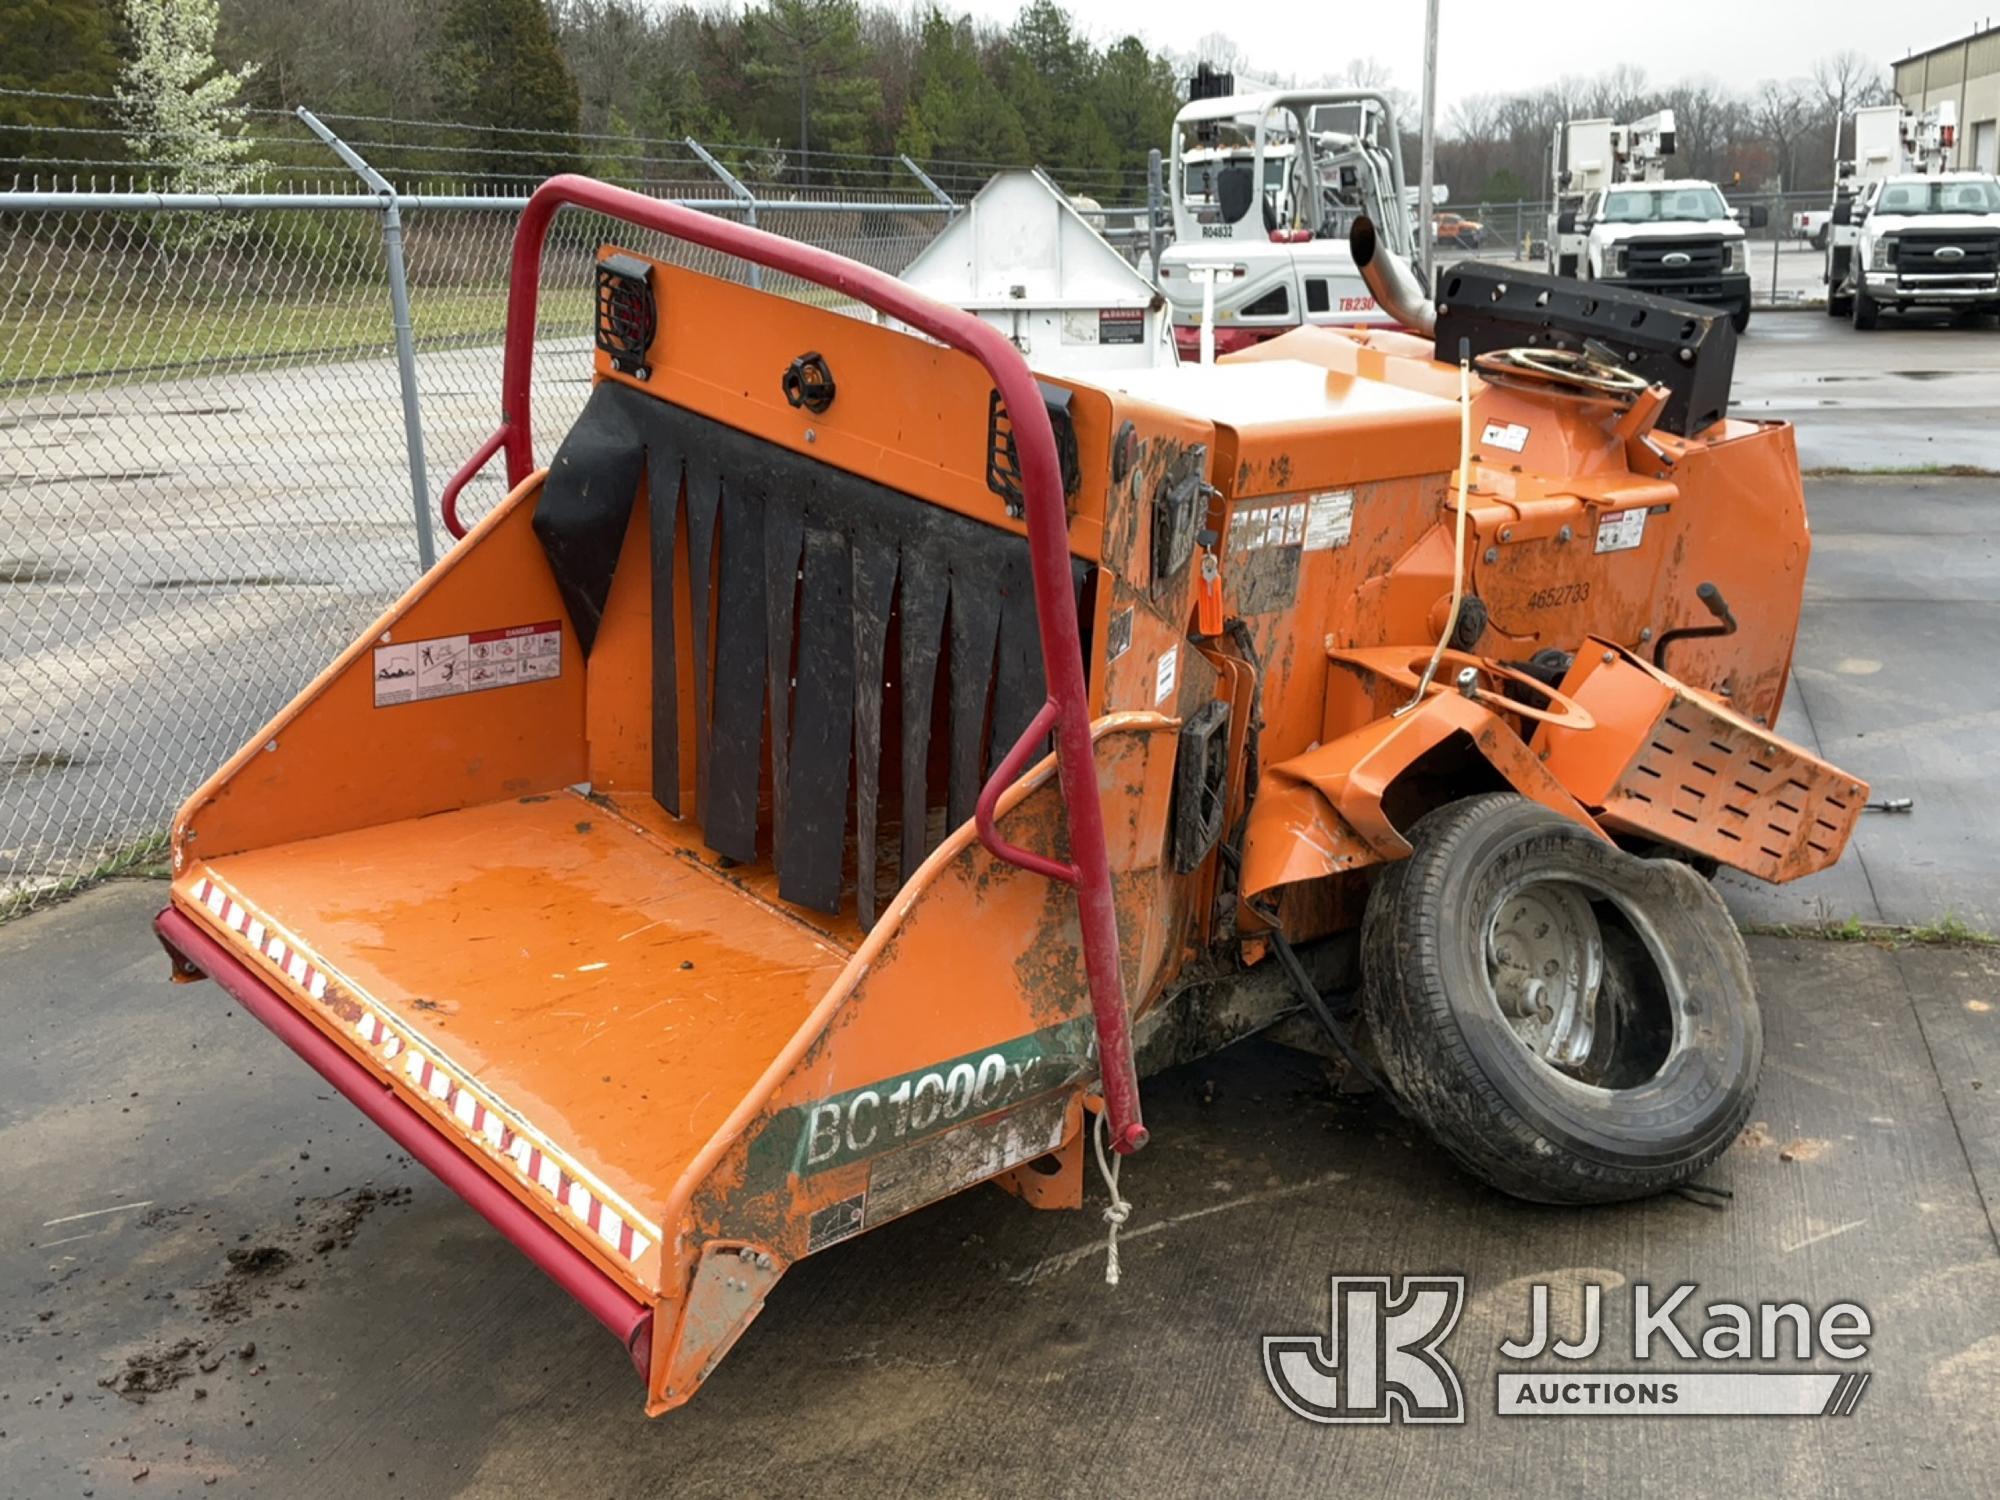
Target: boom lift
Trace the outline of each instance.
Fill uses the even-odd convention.
[[[1550,184],[1551,211],[1547,239],[1550,274],[1575,277],[1582,262],[1586,236],[1576,228],[1575,217],[1587,195],[1613,181],[1615,124],[1610,119],[1595,119],[1564,122],[1551,141]]]
[[[1080,1206],[1087,1173],[1146,1144],[1138,1076],[1306,1008],[1341,1055],[1373,1060],[1397,1104],[1470,1170],[1514,1195],[1561,1204],[1626,1199],[1683,1184],[1728,1148],[1751,1110],[1763,1035],[1743,943],[1702,867],[1789,881],[1836,860],[1868,795],[1863,784],[1776,735],[1810,547],[1791,431],[1725,415],[1734,333],[1718,313],[1476,264],[1446,270],[1435,308],[1364,218],[1349,249],[1371,292],[1410,333],[1303,328],[1209,367],[1104,369],[1038,380],[1003,331],[834,254],[578,177],[555,177],[532,196],[516,237],[499,426],[446,487],[454,549],[193,795],[173,823],[171,902],[156,923],[179,979],[213,978],[616,1333],[658,1414],[690,1399],[796,1262],[982,1181],[1046,1210]],[[597,255],[594,385],[571,432],[542,468],[531,443],[538,283],[547,228],[564,206],[800,277],[911,330],[880,326],[611,245]],[[468,532],[456,497],[498,455],[512,489]],[[1359,965],[1360,1007],[1322,989]]]

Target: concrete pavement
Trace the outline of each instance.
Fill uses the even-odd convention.
[[[212,985],[172,986],[146,925],[163,887],[124,882],[0,930],[0,999],[11,1022],[0,1082],[0,1495],[579,1496],[1219,1494],[1592,1495],[1959,1497],[1984,1491],[2000,1453],[1990,1394],[2000,1370],[2000,1263],[1988,1204],[2000,1200],[2000,961],[1988,952],[1755,940],[1768,1058],[1754,1125],[1706,1179],[1735,1196],[1579,1211],[1530,1208],[1473,1185],[1378,1100],[1335,1094],[1316,1061],[1258,1041],[1148,1083],[1155,1144],[1129,1165],[1123,1284],[1104,1286],[1099,1188],[1081,1213],[1040,1213],[991,1187],[974,1190],[803,1263],[690,1407],[649,1423],[624,1356],[594,1323]],[[1700,1299],[1859,1301],[1873,1320],[1867,1397],[1852,1419],[1512,1419],[1493,1414],[1498,1342],[1527,1331],[1527,1285],[1552,1282],[1558,1326],[1572,1327],[1583,1281],[1607,1284],[1607,1347],[1584,1371],[1630,1369],[1630,1284],[1700,1282]],[[1280,1406],[1259,1368],[1262,1335],[1325,1329],[1330,1272],[1466,1274],[1467,1312],[1446,1346],[1468,1393],[1466,1427],[1314,1427]]]
[[[1726,872],[1720,881],[1738,914],[1753,920],[1931,922],[1950,914],[1987,931],[2000,930],[2000,821],[1991,792],[1993,737],[2000,718],[1983,664],[2000,657],[2000,479],[1852,477],[1809,480],[1807,501],[1815,533],[1791,685],[1778,730],[1871,782],[1874,798],[1912,798],[1910,814],[1866,813],[1847,855],[1827,873],[1775,888]]]

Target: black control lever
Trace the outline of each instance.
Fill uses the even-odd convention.
[[[1698,599],[1718,623],[1713,625],[1685,627],[1665,632],[1658,639],[1654,647],[1653,660],[1655,666],[1664,668],[1666,651],[1671,644],[1681,640],[1705,637],[1727,636],[1736,633],[1738,624],[1720,590],[1711,582],[1702,582],[1695,591]]]

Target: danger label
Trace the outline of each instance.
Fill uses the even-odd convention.
[[[1596,533],[1595,552],[1602,553],[1634,549],[1641,545],[1648,515],[1646,508],[1635,508],[1607,514],[1600,518]]]
[[[1516,453],[1523,452],[1530,430],[1524,424],[1489,422],[1484,427],[1481,438],[1481,447],[1496,447]]]
[[[1098,342],[1103,345],[1138,345],[1144,342],[1144,309],[1134,308],[1101,309],[1098,314]]]
[[[1062,314],[1062,343],[1075,345],[1139,345],[1145,342],[1145,309],[1137,307],[1101,309],[1071,309]]]
[[[561,626],[556,620],[377,646],[373,654],[373,699],[377,708],[557,679],[561,674]]]

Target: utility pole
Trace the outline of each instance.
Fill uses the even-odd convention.
[[[1435,170],[1435,127],[1437,54],[1440,0],[1427,0],[1424,68],[1422,92],[1420,166],[1420,198],[1417,214],[1417,231],[1425,295],[1431,295],[1435,286],[1434,265],[1433,202]]]

